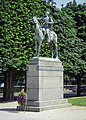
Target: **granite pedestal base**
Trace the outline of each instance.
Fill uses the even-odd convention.
[[[29,65],[27,65],[27,91],[26,89],[27,93],[27,110],[34,111],[41,111],[46,110],[53,109],[61,107],[65,107],[67,104],[67,100],[63,99],[63,67],[61,61],[59,59],[47,58],[42,58],[38,57],[40,58],[34,58],[30,59]]]

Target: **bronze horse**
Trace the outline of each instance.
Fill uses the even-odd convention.
[[[34,16],[33,19],[32,19],[35,25],[35,33],[34,37],[36,48],[36,53],[35,57],[39,57],[42,43],[44,39],[45,40],[46,38],[47,41],[45,42],[48,42],[48,38],[47,40],[46,37],[43,33],[43,32],[42,28],[41,28],[39,23],[37,19],[38,18]],[[58,58],[57,45],[57,34],[53,31],[49,31],[50,39],[49,43],[50,42],[52,44],[53,44],[51,48],[52,50],[52,58]]]

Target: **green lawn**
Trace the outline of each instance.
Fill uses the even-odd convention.
[[[76,97],[78,98],[74,97],[76,98],[69,98],[68,101],[70,103],[72,103],[72,105],[81,106],[86,106],[86,97]]]

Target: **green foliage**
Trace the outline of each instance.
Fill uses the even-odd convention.
[[[82,4],[78,5],[77,4],[74,0],[73,3],[71,2],[66,5],[66,7],[64,7],[60,10],[64,12],[62,13],[67,13],[67,15],[71,16],[68,18],[72,17],[71,25],[70,23],[68,23],[68,26],[71,26],[67,28],[70,28],[68,29],[65,27],[65,31],[66,32],[62,33],[63,41],[66,40],[66,42],[64,42],[62,46],[63,46],[63,50],[61,46],[60,50],[61,48],[61,59],[63,62],[63,66],[64,64],[65,71],[64,71],[67,76],[68,74],[68,76],[76,78],[78,76],[80,78],[84,78],[84,77],[86,73],[86,47],[85,49],[86,43],[86,35],[85,33],[86,29],[86,25],[85,21],[86,17],[86,13],[85,12],[86,6],[85,4],[81,5]],[[67,33],[65,34],[69,36],[67,38],[64,33]],[[61,42],[62,45],[62,43],[61,38],[60,40]],[[68,32],[66,31],[68,30]],[[68,21],[69,22],[69,19]]]
[[[34,28],[33,24],[31,20],[32,16],[34,15],[38,16],[43,15],[43,11],[44,11],[46,7],[42,5],[41,1],[39,0],[33,1],[35,0],[25,0],[27,1],[21,0],[2,0],[0,2],[0,17],[1,15],[0,24],[0,32],[1,30],[0,39],[0,68],[2,71],[6,71],[6,70],[11,68],[14,69],[20,70],[21,69],[25,69],[25,65],[27,64],[29,59],[34,55],[35,49],[33,38],[34,32]]]
[[[86,5],[77,5],[76,1],[74,0],[73,3],[68,3],[66,7],[63,7],[60,11],[58,8],[51,6],[47,4],[43,4],[40,0],[33,1],[35,0],[11,0],[5,1],[7,0],[1,0],[0,3],[0,17],[1,15],[0,24],[0,32],[1,30],[0,39],[0,69],[4,71],[11,68],[16,70],[25,69],[25,66],[28,62],[30,58],[34,56],[35,50],[35,46],[33,38],[34,34],[34,26],[32,21],[31,20],[32,16],[42,17],[44,14],[45,9],[46,10],[50,10],[49,11],[54,20],[54,28],[53,30],[57,33],[58,37],[58,47],[59,57],[63,63],[65,71],[64,70],[65,75],[72,76],[70,77],[80,76],[84,77],[86,73],[86,51],[85,47],[86,43],[85,44],[86,36],[85,32],[86,30],[86,22],[85,24],[86,19],[86,15],[85,8],[86,10]],[[51,57],[50,45],[47,43],[43,43],[42,47],[41,56],[45,57]]]
[[[72,2],[70,6],[69,3],[66,5],[67,6],[61,9],[64,11],[71,16],[72,16],[76,23],[77,34],[77,38],[78,36],[79,38],[84,40],[85,42],[86,40],[86,33],[85,35],[86,31],[86,21],[85,23],[86,19],[86,4],[82,3],[84,4],[78,4],[78,5],[73,3]]]

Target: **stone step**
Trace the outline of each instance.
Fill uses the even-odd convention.
[[[17,110],[22,111],[26,110],[26,111],[39,112],[53,109],[58,109],[62,108],[71,107],[73,105],[69,103],[65,103],[67,104],[60,104],[48,106],[37,107],[31,106],[21,107],[23,106],[17,106]]]
[[[58,99],[56,100],[52,100],[40,101],[31,101],[27,100],[27,105],[30,106],[38,107],[39,105],[39,107],[42,106],[47,106],[60,104],[64,104],[68,103],[68,100],[66,99]]]

